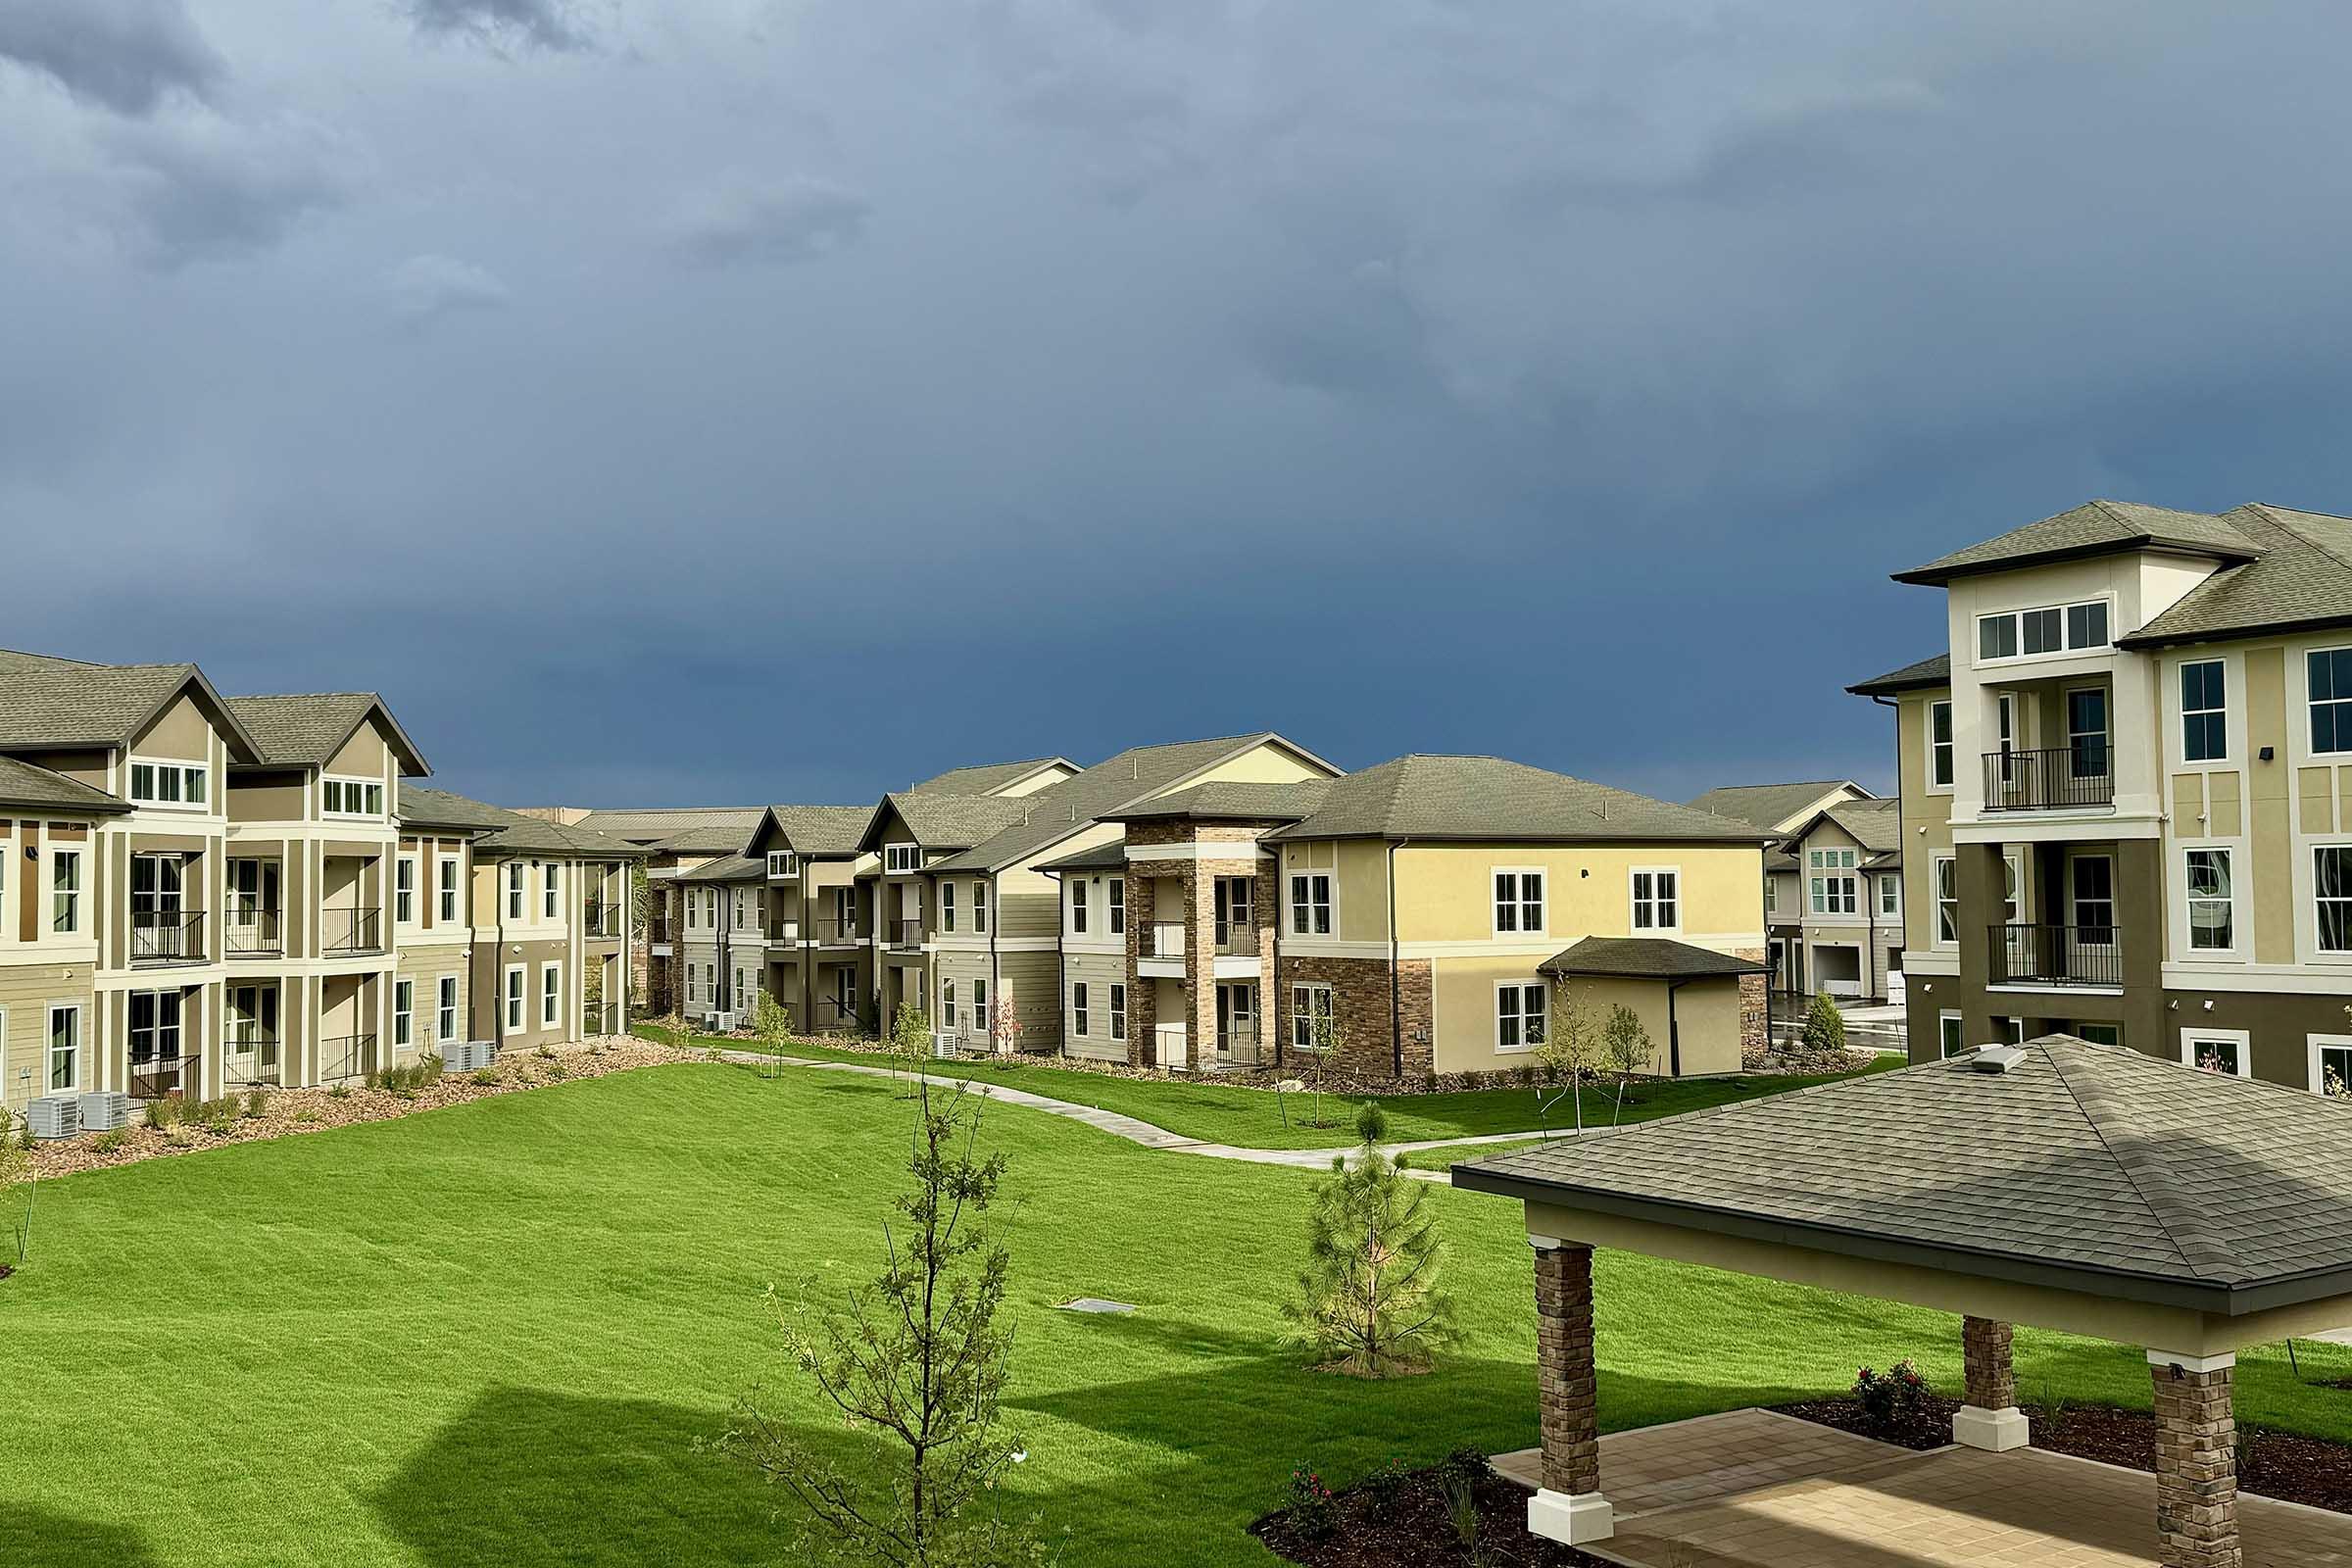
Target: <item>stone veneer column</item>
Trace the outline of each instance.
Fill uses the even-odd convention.
[[[1216,925],[1213,877],[1205,861],[1195,859],[1184,862],[1182,875],[1185,900],[1185,951],[1184,961],[1188,1065],[1194,1072],[1206,1073],[1215,1069],[1217,1042],[1214,970]]]
[[[1130,861],[1124,876],[1123,890],[1128,999],[1128,1060],[1130,1067],[1141,1068],[1155,1065],[1155,1031],[1156,1015],[1154,983],[1139,974],[1139,951],[1144,932],[1149,930],[1155,916],[1155,889],[1148,867]],[[1057,998],[1056,1008],[1065,1006],[1065,1001]]]
[[[1998,1453],[2030,1444],[2030,1423],[2017,1407],[2013,1359],[2013,1329],[2007,1322],[1969,1316],[1963,1322],[1965,1364],[1965,1404],[1952,1417],[1953,1438],[1956,1444]]]
[[[2243,1560],[2236,1518],[2237,1484],[2232,1397],[2235,1354],[2199,1355],[2150,1350],[2157,1434],[2156,1461],[2159,1561],[2166,1568],[2241,1568]]]
[[[1528,1529],[1537,1536],[1574,1545],[1613,1535],[1613,1509],[1600,1493],[1593,1340],[1592,1250],[1589,1246],[1533,1236],[1539,1331],[1539,1390],[1543,1446],[1542,1485],[1529,1504]]]

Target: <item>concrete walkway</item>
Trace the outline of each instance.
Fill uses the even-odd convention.
[[[1328,1169],[1334,1157],[1354,1154],[1355,1147],[1298,1150],[1250,1148],[1193,1139],[1122,1113],[1058,1100],[1010,1086],[965,1079],[955,1079],[992,1100],[1074,1120],[1145,1148],[1253,1163],[1318,1170]],[[720,1054],[727,1061],[760,1066],[776,1065],[833,1071],[899,1081],[912,1081],[916,1075],[903,1068],[724,1050]],[[1391,1154],[1526,1141],[1548,1136],[1540,1130],[1382,1145]],[[1438,1182],[1449,1180],[1445,1171],[1408,1168],[1407,1175]]]

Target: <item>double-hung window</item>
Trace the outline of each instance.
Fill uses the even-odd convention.
[[[1068,928],[1071,935],[1085,935],[1088,930],[1088,889],[1086,880],[1082,877],[1073,877],[1068,886]]]
[[[417,873],[417,859],[413,856],[402,856],[397,858],[395,868],[395,918],[397,923],[406,925],[415,922]]]
[[[436,1039],[444,1042],[455,1041],[459,1036],[459,978],[454,975],[442,975],[438,980],[435,1029]]]
[[[56,935],[77,935],[81,929],[82,855],[78,849],[58,849],[51,852],[52,928]]]
[[[1538,981],[1510,981],[1496,985],[1496,1051],[1506,1053],[1528,1051],[1544,1045],[1545,1036],[1546,1010],[1546,987]]]
[[[415,983],[408,978],[395,981],[393,1020],[393,1042],[396,1048],[407,1047],[414,1043]]]
[[[975,934],[987,934],[989,927],[989,884],[984,880],[973,882],[971,886],[971,900],[972,929]]]
[[[2185,662],[2180,667],[2180,718],[2183,761],[2191,762],[2224,760],[2228,758],[2226,673],[2226,662],[2214,660]]]
[[[1088,983],[1080,981],[1071,983],[1071,1012],[1073,1037],[1083,1039],[1088,1038],[1090,1034],[1091,1014]]]
[[[519,1033],[524,1026],[525,1006],[525,972],[521,965],[513,965],[505,970],[505,996],[504,1000],[505,1027],[508,1033]]]
[[[459,861],[454,858],[443,858],[437,861],[438,903],[437,918],[443,925],[454,924],[459,920]]]
[[[951,881],[943,881],[940,885],[939,915],[940,929],[943,933],[954,934],[956,928],[956,885]]]
[[[1931,789],[1949,789],[1953,787],[1955,775],[1955,749],[1952,703],[1948,699],[1932,702],[1928,707],[1928,784]]]
[[[957,1007],[956,983],[953,978],[943,978],[940,985],[940,1031],[952,1035],[957,1031]]]
[[[541,966],[541,1023],[543,1027],[556,1027],[561,1020],[561,967],[551,963]],[[740,987],[741,977],[739,970],[737,978]]]
[[[1544,901],[1544,873],[1540,870],[1498,870],[1494,873],[1494,929],[1496,934],[1541,934],[1545,928]]]
[[[2307,677],[2311,753],[2318,755],[2352,753],[2352,647],[2313,652],[2307,655]]]
[[[543,868],[542,908],[542,919],[553,922],[560,917],[560,868],[555,862],[547,862]]]
[[[2198,848],[2185,851],[2184,861],[2188,946],[2192,951],[2227,952],[2234,949],[2231,851],[2226,848]]]
[[[1632,871],[1632,927],[1637,930],[1676,930],[1680,928],[1679,892],[1679,871],[1672,868],[1642,868]]]
[[[1332,875],[1327,872],[1293,873],[1289,879],[1292,919],[1292,934],[1297,936],[1329,935],[1332,931]]]
[[[1108,998],[1110,1037],[1113,1041],[1124,1041],[1127,1037],[1127,988],[1123,982],[1111,982],[1108,986]]]
[[[1313,1052],[1322,1051],[1330,1042],[1336,1028],[1332,987],[1324,983],[1295,983],[1292,987],[1292,1044],[1295,1050]]]
[[[2315,848],[2315,923],[2318,950],[2330,954],[2352,954],[2352,845],[2328,845]]]
[[[1124,890],[1124,879],[1120,877],[1110,877],[1107,883],[1108,931],[1112,936],[1124,935],[1126,927]]]
[[[47,1081],[51,1093],[73,1091],[80,1087],[79,1068],[82,1013],[79,1004],[52,1004],[48,1014]]]
[[[988,1035],[990,1028],[989,1002],[989,986],[986,977],[975,977],[972,982],[971,1008],[971,1019],[974,1034]]]
[[[771,851],[766,853],[766,875],[772,879],[782,879],[797,876],[799,869],[797,854],[789,851]]]
[[[1900,877],[1893,874],[1882,874],[1878,879],[1879,901],[1878,912],[1883,917],[1892,918],[1900,916]]]
[[[1932,861],[1934,892],[1936,907],[1936,928],[1935,940],[1937,945],[1955,945],[1958,940],[1958,903],[1956,889],[1956,862],[1951,856],[1937,856]]]
[[[510,921],[518,923],[523,919],[525,911],[525,868],[521,861],[512,861],[507,866],[507,917]]]
[[[1851,872],[1856,863],[1856,852],[1851,849],[1816,849],[1808,852],[1811,911],[1816,914],[1853,914],[1858,912],[1856,877]]]

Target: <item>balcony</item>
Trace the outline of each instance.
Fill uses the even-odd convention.
[[[597,938],[618,938],[624,933],[623,906],[617,903],[587,901],[582,907],[583,932],[587,936]]]
[[[280,913],[277,909],[238,908],[232,906],[224,926],[224,946],[227,956],[278,956],[284,954]]]
[[[856,946],[860,939],[859,923],[857,919],[834,916],[819,918],[816,923],[818,943],[825,946]]]
[[[1233,1066],[1254,1066],[1260,1063],[1260,1037],[1254,1022],[1221,1023],[1217,1037],[1217,1054],[1221,1064]]]
[[[1215,953],[1219,956],[1256,956],[1259,952],[1258,928],[1253,920],[1219,920],[1215,925]]]
[[[204,936],[204,912],[179,909],[133,910],[130,937],[130,957],[133,965],[154,965],[206,962],[209,956]]]
[[[322,952],[330,956],[348,956],[379,953],[383,951],[380,911],[374,909],[327,908],[320,911]]]
[[[890,921],[886,923],[885,938],[888,948],[895,952],[919,952],[923,937],[923,921],[918,918]]]
[[[376,1035],[368,1033],[322,1039],[319,1044],[319,1082],[330,1084],[362,1078],[377,1070],[376,1055]]]
[[[198,1058],[191,1054],[151,1054],[143,1057],[133,1054],[128,1064],[127,1091],[131,1098],[142,1101],[161,1100],[176,1094],[191,1093],[197,1088],[196,1073]]]
[[[2113,751],[2104,741],[2091,740],[2054,749],[2005,751],[1984,754],[1984,808],[1987,811],[2074,810],[2112,807],[2114,797]]]
[[[774,919],[767,922],[764,939],[772,944],[795,945],[801,940],[801,922],[796,919],[788,920]]]
[[[232,1020],[223,1050],[223,1078],[227,1087],[238,1088],[261,1084],[274,1087],[282,1084],[278,1036],[274,1033],[241,1020]]]
[[[2116,926],[2006,924],[1988,928],[1989,985],[2074,986],[2118,989],[2122,988],[2121,934]]]
[[[1162,959],[1181,959],[1187,952],[1187,927],[1182,921],[1157,921],[1145,924],[1138,930],[1138,958]]]

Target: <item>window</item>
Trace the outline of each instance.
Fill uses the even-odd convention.
[[[1497,870],[1494,875],[1494,930],[1498,935],[1509,933],[1543,933],[1545,924],[1544,904],[1544,874],[1542,870]]]
[[[2307,696],[2310,717],[2311,751],[2314,755],[2352,753],[2352,648],[2313,652],[2307,655]]]
[[[1878,879],[1879,906],[1878,912],[1883,917],[1900,917],[1900,876],[1883,873]]]
[[[80,930],[82,876],[81,851],[72,849],[59,849],[51,852],[52,919],[53,933],[61,935],[78,934]]]
[[[525,879],[525,869],[521,861],[512,861],[507,866],[507,918],[511,921],[519,922],[524,918]]]
[[[48,1026],[47,1074],[48,1088],[51,1093],[74,1091],[80,1087],[79,1065],[81,1009],[77,1004],[52,1004],[49,1009]]]
[[[2244,1031],[2183,1029],[2180,1059],[2183,1064],[2226,1076],[2251,1078],[2250,1035]]]
[[[128,1044],[129,1061],[134,1065],[175,1060],[181,1055],[183,993],[173,990],[129,993],[127,1000]]]
[[[1853,914],[1858,912],[1858,881],[1854,875],[1824,875],[1823,872],[1850,871],[1856,865],[1856,851],[1849,849],[1813,850],[1808,852],[1810,908],[1814,914]]]
[[[2352,953],[2352,846],[2319,846],[2315,851],[2315,906],[2317,944],[2321,952],[2336,954]]]
[[[2192,762],[2222,760],[2228,757],[2227,730],[2226,664],[2221,660],[2184,662],[2180,668],[2180,714],[2183,760]]]
[[[1108,907],[1108,930],[1111,935],[1124,935],[1126,927],[1126,916],[1124,897],[1124,878],[1112,877],[1107,882]]]
[[[1326,872],[1297,873],[1289,878],[1293,935],[1330,935],[1332,930],[1332,874]]]
[[[1074,935],[1085,935],[1088,930],[1088,888],[1084,877],[1075,877],[1068,883],[1068,912],[1069,932]]]
[[[732,895],[733,920],[734,929],[740,931],[745,929],[750,922],[754,907],[755,893],[738,889]]]
[[[2066,693],[2070,761],[2074,776],[2081,778],[2104,778],[2109,772],[2109,738],[2107,691],[2103,688],[2079,688]]]
[[[1978,619],[1980,662],[2106,647],[2109,642],[2109,612],[2105,600],[1982,615]]]
[[[512,1033],[518,1032],[523,1028],[525,1000],[524,991],[525,980],[523,966],[514,965],[506,968],[504,1007],[506,1032]]]
[[[1767,875],[1764,886],[1763,908],[1768,915],[1778,912],[1777,879]]]
[[[2185,852],[2185,885],[2187,905],[2188,946],[2192,951],[2227,952],[2234,949],[2231,857],[2229,849],[2191,849]]]
[[[1963,1018],[1960,1012],[1947,1010],[1938,1013],[1938,1037],[1940,1057],[1947,1059],[1966,1053]]]
[[[133,760],[129,768],[128,798],[135,803],[188,809],[201,809],[208,802],[208,770],[203,764]]]
[[[919,846],[908,843],[885,845],[885,871],[893,873],[911,872],[919,868],[920,855]]]
[[[2113,1047],[2121,1045],[2120,1025],[2110,1022],[2094,1022],[2077,1020],[2069,1031],[2077,1037],[2088,1043]]]
[[[1955,861],[1950,856],[1936,856],[1933,860],[1934,891],[1937,908],[1937,921],[1935,942],[1940,945],[1956,945],[1958,929]]]
[[[971,1020],[975,1033],[986,1033],[990,1026],[988,981],[983,977],[976,977],[972,983]]]
[[[395,918],[397,923],[408,924],[415,922],[417,862],[414,856],[402,856],[397,858],[395,869]]]
[[[706,1001],[715,1004],[717,1001],[716,972],[715,963],[708,962],[704,966],[704,993]]]
[[[1953,787],[1955,772],[1955,750],[1952,704],[1948,699],[1932,702],[1928,708],[1928,782],[1931,789],[1949,789]]]
[[[1513,981],[1496,984],[1496,1051],[1504,1053],[1523,1052],[1544,1044],[1546,1016],[1546,988],[1543,983],[1534,981]]]
[[[558,920],[560,911],[560,867],[551,861],[543,867],[542,905],[542,919],[549,921]]]
[[[322,808],[325,814],[343,816],[382,816],[384,807],[384,785],[379,781],[330,777],[322,780]]]
[[[751,1010],[754,1000],[748,985],[745,970],[739,966],[733,970],[733,989],[730,995],[730,1004],[734,1009],[747,1011]]]
[[[1333,1037],[1336,1029],[1332,987],[1323,983],[1298,983],[1292,986],[1292,1045],[1297,1051],[1320,1052]]]
[[[393,1041],[396,1048],[413,1045],[414,1027],[414,981],[406,979],[396,980],[394,991]]]
[[[1108,985],[1108,995],[1110,1037],[1113,1041],[1124,1041],[1127,1037],[1127,989],[1125,983],[1113,982]]]
[[[438,920],[445,924],[455,924],[459,918],[459,861],[453,858],[442,858],[437,864],[438,890]]]
[[[2084,855],[2072,858],[2067,864],[2072,887],[2072,918],[2077,942],[2088,946],[2108,946],[2116,942],[2113,861],[2107,855]]]
[[[789,851],[771,851],[766,853],[766,875],[772,879],[790,878],[799,875],[799,863],[797,854]]]
[[[956,924],[956,888],[953,882],[943,881],[940,886],[939,906],[940,930],[945,933],[955,933]]]
[[[940,1027],[943,1032],[954,1033],[957,1028],[957,1017],[956,985],[953,979],[943,978],[940,985]]]
[[[459,977],[455,975],[442,975],[438,980],[435,1038],[444,1042],[457,1040],[459,1036]]]
[[[989,928],[989,885],[985,880],[973,882],[971,886],[972,927],[975,934],[986,934]]]
[[[1645,868],[1632,871],[1632,924],[1635,930],[1679,930],[1679,871],[1671,868]]]
[[[561,1021],[561,969],[559,965],[551,963],[542,965],[541,974],[541,1005],[540,1014],[542,1027],[556,1027]],[[741,983],[740,971],[737,976],[738,987]]]
[[[1071,986],[1071,1012],[1073,1036],[1080,1039],[1089,1038],[1090,1032],[1089,985],[1085,982],[1073,982]]]
[[[2335,1098],[2352,1097],[2352,1036],[2313,1035],[2311,1039],[2311,1064],[2310,1087],[2316,1092]]]

